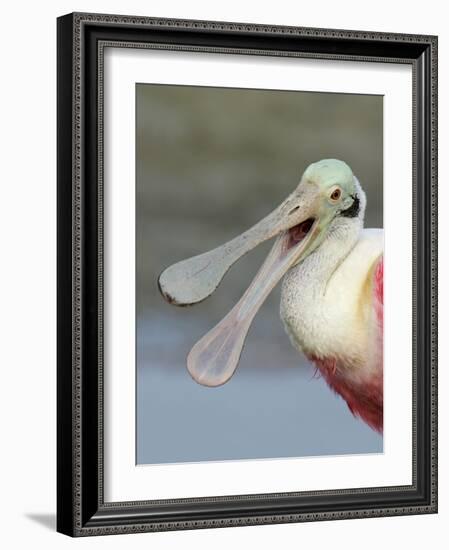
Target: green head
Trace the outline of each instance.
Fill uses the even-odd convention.
[[[311,185],[315,186],[321,200],[322,205],[321,214],[325,214],[327,210],[332,217],[338,216],[347,217],[359,217],[362,206],[365,207],[365,197],[357,180],[353,174],[351,169],[345,162],[335,159],[325,159],[310,165],[305,171],[301,179],[298,189]],[[325,218],[329,218],[328,214]]]

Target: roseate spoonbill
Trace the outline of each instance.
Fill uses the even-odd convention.
[[[268,256],[251,284],[237,304],[221,321],[193,346],[187,358],[187,367],[194,380],[206,386],[219,386],[228,381],[236,369],[248,330],[254,317],[265,299],[283,276],[280,315],[293,345],[302,351],[314,364],[333,391],[342,396],[353,413],[380,433],[383,426],[383,230],[362,228],[367,197],[347,164],[339,160],[325,159],[310,165],[305,171],[296,189],[275,210],[246,232],[217,248],[173,265],[165,270],[159,278],[159,288],[167,301],[178,306],[199,303],[213,292],[230,266],[243,255],[258,244],[273,237],[277,238]]]

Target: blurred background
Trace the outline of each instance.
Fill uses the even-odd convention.
[[[208,250],[239,234],[271,211],[295,188],[306,166],[323,158],[339,158],[349,164],[367,194],[368,206],[365,221],[366,227],[382,227],[383,199],[383,100],[381,96],[192,87],[140,84],[136,88],[136,158],[137,186],[136,190],[137,458],[139,464],[382,452],[382,437],[352,416],[344,401],[333,393],[321,379],[313,378],[314,368],[290,343],[279,318],[280,284],[268,298],[252,324],[237,372],[227,384],[218,388],[205,388],[192,381],[184,365],[191,346],[227,313],[244,292],[273,243],[265,243],[234,264],[215,293],[203,303],[185,309],[168,305],[159,293],[156,280],[163,269],[177,261]]]

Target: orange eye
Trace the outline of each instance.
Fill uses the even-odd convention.
[[[341,190],[338,188],[334,190],[330,196],[331,200],[336,201],[341,197]]]

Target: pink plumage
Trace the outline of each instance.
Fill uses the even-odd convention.
[[[383,332],[383,256],[381,256],[376,266],[374,276],[374,293],[373,291],[374,299],[374,304],[378,322],[382,334]]]
[[[315,365],[332,390],[344,399],[353,415],[359,417],[372,428],[381,433],[383,429],[383,354],[379,354],[375,371],[366,379],[353,378],[350,374],[350,370],[344,368],[339,368],[339,361],[334,358],[321,358],[311,355],[307,356]],[[377,262],[374,270],[372,282],[372,293],[373,303],[377,324],[378,346],[381,350],[383,343],[383,255]]]

